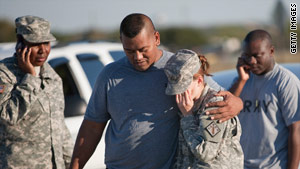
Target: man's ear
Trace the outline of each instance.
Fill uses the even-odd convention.
[[[274,56],[275,49],[273,45],[270,47],[270,52],[271,56]]]
[[[156,31],[154,32],[155,40],[155,45],[158,46],[160,45],[160,35],[158,31]]]

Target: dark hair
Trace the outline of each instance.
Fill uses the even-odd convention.
[[[270,46],[271,44],[272,46],[272,38],[271,36],[267,31],[258,29],[256,30],[254,30],[248,33],[245,38],[244,41],[247,45],[248,44],[253,41],[260,39],[261,40],[267,40]]]
[[[132,13],[134,14],[127,15],[122,21],[120,25],[120,37],[122,34],[125,35],[127,37],[132,38],[139,34],[142,29],[144,28],[148,21],[152,25],[150,25],[155,31],[155,28],[151,19],[147,16],[143,14],[139,13]]]
[[[196,79],[200,76],[204,76],[204,75],[208,76],[212,76],[212,75],[208,73],[208,70],[210,66],[205,56],[201,54],[198,54],[199,59],[201,64],[201,66],[199,70],[193,77],[195,79]]]
[[[25,40],[22,35],[17,34],[16,36],[17,38],[16,47],[15,45],[15,50],[17,50],[17,47],[19,43],[24,43],[24,39]]]

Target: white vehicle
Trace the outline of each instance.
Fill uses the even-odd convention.
[[[105,65],[119,59],[125,56],[122,45],[121,43],[103,42],[94,42],[92,43],[84,42],[75,43],[60,47],[53,46],[48,58],[48,62],[60,76],[63,81],[63,86],[65,98],[65,122],[71,133],[74,144],[81,124],[82,122],[86,107],[92,91],[92,88],[98,75]],[[86,169],[105,169],[104,160],[104,133],[96,150],[85,166]],[[0,60],[6,57],[12,56],[14,52],[14,43],[0,45]]]

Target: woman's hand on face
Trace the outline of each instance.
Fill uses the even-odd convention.
[[[17,55],[18,61],[18,65],[23,72],[31,74],[34,76],[36,75],[36,73],[34,67],[31,62],[30,59],[31,52],[31,48],[30,48],[27,46],[25,46],[24,49],[17,49]]]
[[[191,91],[190,90],[186,90],[184,93],[178,94],[176,96],[176,102],[178,106],[178,107],[183,115],[185,116],[190,115],[192,115],[192,109],[194,105],[194,102],[191,95]]]

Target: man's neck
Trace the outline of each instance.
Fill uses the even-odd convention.
[[[164,52],[160,49],[156,49],[158,50],[154,53],[157,53],[155,55],[156,57],[155,62],[156,62],[162,57],[163,53]]]

